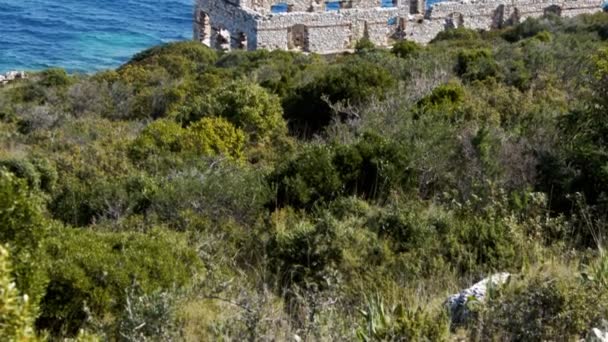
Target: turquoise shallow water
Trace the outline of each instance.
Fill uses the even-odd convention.
[[[53,66],[63,67],[73,72],[88,72],[115,67],[129,59],[133,54],[151,46],[170,41],[192,39],[192,0],[4,0],[0,0],[0,73],[10,70],[37,70]]]

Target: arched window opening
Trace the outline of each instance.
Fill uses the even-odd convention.
[[[212,33],[211,24],[210,18],[208,14],[201,10],[202,11],[198,11],[196,19],[197,26],[197,30],[196,32],[198,41],[208,46],[211,46],[211,37]]]
[[[388,8],[397,7],[397,1],[399,0],[380,0],[380,6],[383,8]]]
[[[453,13],[446,17],[446,23],[445,25],[446,29],[452,29],[464,27],[464,16],[460,13]]]
[[[308,51],[309,47],[308,28],[304,25],[299,24],[291,27],[288,31],[288,39],[289,49],[297,50],[302,51]]]
[[[341,8],[340,1],[326,1],[325,3],[325,7],[326,11],[337,11]]]

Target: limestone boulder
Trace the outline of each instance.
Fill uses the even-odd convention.
[[[474,300],[480,302],[484,302],[488,292],[492,288],[499,287],[508,281],[511,275],[508,273],[505,272],[494,274],[476,283],[470,287],[448,297],[446,301],[446,305],[450,311],[452,322],[457,324],[465,322],[470,317],[470,310],[468,306],[468,302]]]

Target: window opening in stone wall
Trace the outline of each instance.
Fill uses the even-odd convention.
[[[271,13],[287,13],[289,8],[288,4],[286,3],[278,3],[271,6]]]
[[[410,0],[409,3],[410,10],[410,14],[423,14],[423,13],[425,9],[425,1],[423,0]]]
[[[445,28],[448,29],[452,29],[464,27],[464,18],[462,14],[460,13],[453,13],[446,17],[446,21]]]
[[[216,47],[223,51],[230,51],[231,46],[230,45],[231,36],[229,31],[225,29],[220,29],[217,31],[216,42]]]
[[[504,23],[505,5],[501,4],[497,8],[494,12],[492,18],[492,28],[494,29],[498,29],[502,28]]]
[[[389,8],[396,7],[397,5],[397,0],[381,0],[380,4],[382,8]]]
[[[245,33],[241,32],[237,35],[237,42],[236,47],[239,49],[247,49],[247,36]]]
[[[519,9],[515,7],[514,9],[513,7],[512,13],[506,23],[508,24],[506,25],[515,25],[520,23],[521,19],[519,11]]]
[[[288,43],[289,49],[304,51],[309,51],[309,45],[308,30],[305,25],[297,24],[299,25],[295,25],[288,29]]]
[[[205,45],[210,46],[211,44],[211,23],[209,15],[203,11],[199,11],[196,19],[198,28],[197,36],[198,34],[198,40]]]
[[[326,1],[325,3],[325,7],[326,11],[338,11],[340,8],[340,1]]]

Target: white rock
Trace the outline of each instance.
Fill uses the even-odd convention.
[[[460,293],[449,296],[446,302],[451,314],[453,322],[459,323],[465,321],[469,315],[469,311],[467,307],[467,302],[473,298],[480,302],[484,301],[489,288],[500,286],[505,283],[509,278],[511,274],[504,272],[495,274],[482,280],[470,287],[461,291]]]

